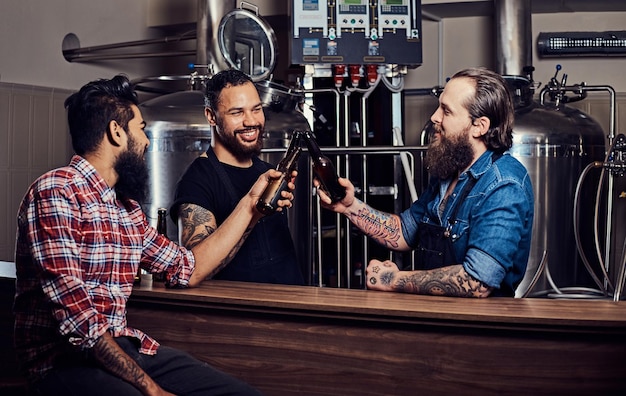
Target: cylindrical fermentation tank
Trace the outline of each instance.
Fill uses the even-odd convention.
[[[556,286],[561,287],[584,286],[592,286],[587,273],[578,254],[574,234],[574,197],[578,180],[584,168],[593,161],[603,161],[605,147],[604,132],[597,122],[581,111],[568,106],[541,105],[533,100],[528,106],[517,107],[513,132],[514,141],[511,151],[512,155],[522,162],[529,172],[535,195],[535,214],[530,256],[526,276],[517,290],[518,297],[527,289],[545,254],[546,265],[547,269],[532,290],[538,292],[552,289],[546,276],[550,275]],[[591,216],[594,204],[594,183],[589,182],[592,178],[584,184],[588,193],[583,195],[581,208],[582,234],[583,240],[593,241]]]
[[[535,197],[535,212],[531,250],[526,275],[515,295],[519,296],[525,292],[546,252],[546,270],[533,289],[534,292],[549,289],[547,276],[550,275],[556,286],[561,287],[579,286],[590,278],[584,275],[585,269],[578,254],[574,233],[573,217],[576,186],[583,169],[593,161],[603,161],[605,149],[604,133],[597,122],[581,111],[563,104],[555,105],[548,103],[543,105],[533,100],[531,5],[531,0],[502,0],[494,2],[495,27],[496,69],[506,80],[514,97],[516,111],[513,132],[512,154],[525,165],[531,178]],[[582,211],[592,212],[594,190],[592,185],[586,184],[588,193],[584,196]],[[581,239],[589,241],[593,236],[590,222],[582,225]]]
[[[178,242],[178,232],[177,225],[173,223],[169,215],[169,208],[173,201],[175,187],[177,182],[191,162],[209,148],[211,139],[211,129],[204,115],[204,94],[200,91],[184,91],[165,95],[143,102],[139,106],[146,124],[145,132],[150,141],[146,156],[149,172],[148,193],[147,198],[143,205],[144,211],[148,217],[151,224],[156,225],[157,213],[158,208],[163,207],[168,209],[167,222],[168,238]]]

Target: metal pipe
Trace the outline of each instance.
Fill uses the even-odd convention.
[[[531,18],[531,0],[494,0],[495,25],[496,47],[496,72],[504,76],[525,76],[524,69],[528,66],[532,66],[532,50],[531,39],[532,35]]]
[[[187,56],[195,54],[195,51],[190,50],[186,51],[178,51],[156,52],[129,54],[92,55],[78,55],[70,57],[65,58],[70,62],[89,62],[106,60],[125,59],[150,58],[161,57],[172,57]]]
[[[326,153],[331,153],[347,155],[353,155],[376,154],[399,155],[403,153],[415,151],[417,152],[426,151],[429,147],[426,145],[422,145],[418,146],[387,146],[347,147],[343,147],[321,146],[320,148]],[[264,153],[284,153],[286,148],[265,148],[261,151]],[[302,151],[307,151],[305,146]]]
[[[196,63],[199,65],[213,65],[213,70],[216,72],[230,68],[220,52],[218,39],[219,39],[218,33],[220,21],[225,15],[236,7],[236,1],[232,0],[213,1],[205,0],[198,0],[198,18],[197,22]]]
[[[161,51],[131,54],[94,54],[103,51],[108,51],[114,49],[133,47],[145,45],[174,43],[194,39],[196,38],[195,33],[188,32],[181,35],[175,36],[169,36],[164,38],[140,40],[95,46],[64,49],[62,51],[64,58],[69,62],[83,62],[99,60],[120,59],[156,57],[181,56],[193,54],[193,51],[179,51],[175,52],[169,51]]]

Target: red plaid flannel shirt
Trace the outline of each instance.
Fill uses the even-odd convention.
[[[109,331],[114,337],[128,336],[137,338],[141,343],[140,353],[155,354],[160,344],[139,330],[127,327],[126,315],[126,303],[132,291],[134,277],[140,265],[149,272],[167,272],[170,285],[185,287],[195,267],[194,254],[157,233],[149,224],[139,204],[134,201],[123,202],[116,199],[115,191],[107,185],[88,161],[75,155],[68,166],[48,172],[32,184],[19,208],[16,253],[15,340],[18,359],[30,376],[37,380],[54,366],[55,359],[70,351],[82,351],[92,347],[103,333]]]

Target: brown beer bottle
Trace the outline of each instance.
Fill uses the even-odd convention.
[[[167,208],[158,208],[157,213],[157,223],[156,228],[158,233],[166,237],[167,237]],[[166,280],[165,272],[159,273],[153,273],[153,280],[155,281],[162,282]]]
[[[165,208],[158,208],[157,213],[157,224],[156,228],[158,233],[162,235],[167,236],[167,209]]]
[[[332,202],[337,202],[343,199],[346,194],[345,188],[340,185],[338,181],[338,176],[335,168],[331,160],[321,152],[321,150],[311,133],[307,131],[308,132],[304,132],[304,137],[313,165],[313,170],[317,179],[320,183],[320,187],[330,198]]]
[[[265,215],[269,215],[274,213],[278,207],[278,201],[282,199],[281,192],[289,189],[287,186],[291,178],[291,172],[297,168],[298,160],[302,150],[300,145],[301,137],[301,131],[296,130],[292,132],[291,141],[284,157],[275,168],[281,172],[281,176],[277,178],[272,178],[258,201],[256,205],[257,210]]]

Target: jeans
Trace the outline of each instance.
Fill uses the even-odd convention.
[[[131,338],[121,337],[115,339],[121,348],[157,383],[165,390],[180,396],[193,395],[260,395],[260,393],[245,383],[208,365],[177,349],[160,346],[156,355],[146,355],[138,353],[138,348]],[[95,362],[84,359],[79,359],[56,368],[49,373],[41,380],[32,385],[36,394],[40,395],[79,396],[77,395],[101,396],[142,396],[141,392],[129,383],[101,368]]]

